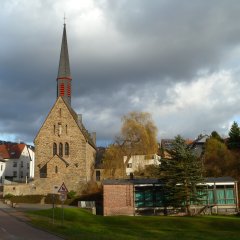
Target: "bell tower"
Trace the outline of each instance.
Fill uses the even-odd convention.
[[[72,78],[71,77],[69,60],[68,49],[67,39],[66,30],[66,25],[64,21],[64,24],[61,49],[59,64],[57,80],[57,98],[60,96],[64,98],[65,102],[67,102],[70,106],[71,104],[71,82]]]

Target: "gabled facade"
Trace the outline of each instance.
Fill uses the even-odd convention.
[[[65,101],[62,97],[59,97],[55,103],[34,141],[36,150],[36,158],[35,179],[39,179],[48,178],[48,183],[53,186],[58,185],[64,182],[70,191],[79,189],[81,185],[92,179],[92,177],[95,158],[95,145],[94,141],[85,129],[78,116]]]
[[[0,153],[1,157],[0,162],[0,183],[5,183],[6,184],[12,182],[12,181],[17,182],[27,182],[32,179],[34,178],[34,172],[35,154],[33,149],[34,148],[30,146],[25,144],[7,143],[9,144],[1,144],[0,147]]]

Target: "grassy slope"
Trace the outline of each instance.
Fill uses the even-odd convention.
[[[236,217],[204,216],[206,217],[171,217],[149,216],[127,217],[123,216],[111,217],[94,216],[83,210],[79,209],[64,209],[65,219],[63,226],[61,223],[61,209],[55,209],[55,213],[56,219],[55,224],[52,224],[52,210],[46,210],[36,211],[29,213],[33,224],[59,234],[63,235],[67,239],[102,240],[100,239],[109,240],[113,239],[116,240],[126,239],[130,240],[141,239],[165,239],[169,240],[174,239],[216,239],[220,240],[223,239],[234,240],[240,239],[240,218]]]

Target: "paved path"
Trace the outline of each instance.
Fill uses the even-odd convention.
[[[4,204],[0,201],[0,239],[3,240],[62,240],[62,238],[56,236],[41,230],[35,228],[26,222],[28,220],[27,219],[22,212],[14,209]]]

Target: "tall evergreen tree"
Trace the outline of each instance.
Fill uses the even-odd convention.
[[[199,193],[198,193],[196,188],[198,184],[203,182],[203,178],[202,173],[203,173],[202,166],[201,162],[192,151],[185,141],[181,136],[177,136],[172,144],[172,148],[169,152],[172,158],[168,159],[163,159],[160,167],[161,173],[161,177],[165,184],[166,188],[165,203],[170,206],[180,207],[184,206],[188,215],[190,215],[190,206],[191,202],[198,202],[200,199]]]
[[[234,149],[234,148],[238,148],[240,145],[240,130],[238,125],[237,122],[234,121],[229,132],[229,139],[228,144],[229,148]]]

